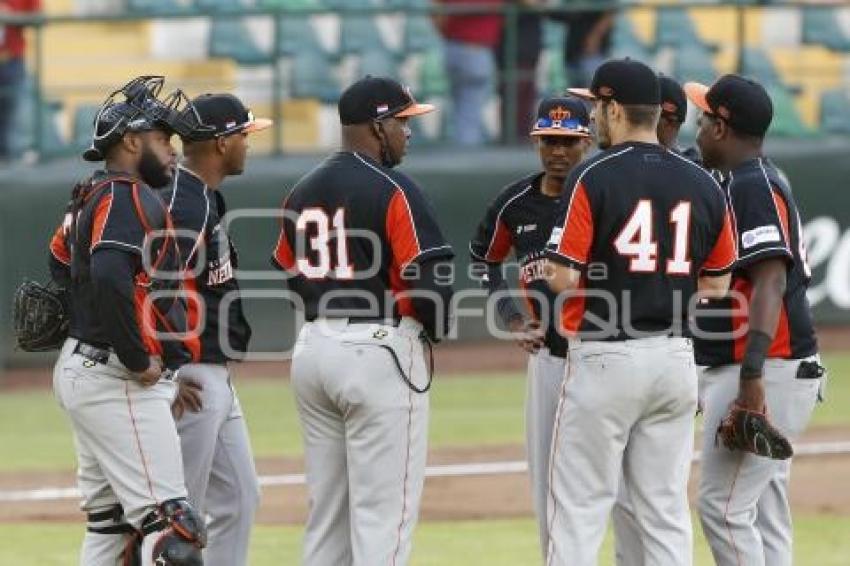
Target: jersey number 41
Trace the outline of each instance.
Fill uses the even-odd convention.
[[[623,256],[630,258],[629,268],[631,272],[649,273],[658,271],[658,242],[653,237],[653,209],[651,200],[644,199],[639,201],[614,242],[615,249]],[[669,222],[673,227],[673,257],[667,260],[665,272],[670,275],[689,275],[691,270],[691,262],[688,258],[691,202],[682,201],[670,210]]]

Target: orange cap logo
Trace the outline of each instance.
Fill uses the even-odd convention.
[[[549,111],[549,115],[550,119],[554,122],[561,122],[570,118],[571,114],[567,109],[562,106],[557,106]]]

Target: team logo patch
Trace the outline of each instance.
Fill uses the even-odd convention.
[[[778,227],[774,225],[765,225],[747,231],[742,234],[742,249],[748,249],[760,244],[775,242],[782,242],[782,237]]]
[[[389,109],[389,105],[385,104],[384,104],[377,106],[376,111],[377,114],[381,114],[387,112]]]
[[[86,359],[82,363],[83,367],[87,368],[91,368],[95,367],[96,363],[94,361]]]
[[[388,332],[384,329],[377,329],[373,334],[373,338],[380,339],[382,339],[388,336]]]
[[[563,231],[563,227],[557,227],[552,230],[551,236],[548,242],[548,245],[559,245]]]
[[[567,109],[562,106],[557,106],[549,111],[549,116],[552,121],[563,122],[561,121],[567,120],[571,117],[571,113]]]
[[[225,125],[226,129],[230,129],[235,127],[237,124],[237,122],[235,121],[227,121]]]

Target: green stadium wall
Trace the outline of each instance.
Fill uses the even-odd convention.
[[[781,142],[770,147],[768,153],[790,178],[803,216],[813,277],[810,295],[819,324],[850,324],[850,143],[843,140]],[[89,172],[82,161],[62,161],[32,168],[0,171],[0,357],[0,367],[50,364],[55,355],[37,355],[14,351],[9,316],[13,290],[23,278],[47,279],[47,244],[55,226],[61,219],[72,183]],[[475,288],[468,276],[468,241],[488,201],[507,183],[537,169],[536,155],[530,148],[485,150],[468,152],[426,150],[415,148],[401,169],[418,181],[433,202],[444,230],[457,255],[458,288]],[[297,178],[318,163],[322,156],[286,156],[273,158],[259,158],[249,163],[247,174],[226,181],[223,188],[230,210],[264,209],[267,217],[251,220],[237,219],[230,225],[242,270],[269,270],[269,256],[277,238],[278,220],[272,216]],[[248,298],[245,306],[254,330],[252,348],[262,352],[280,352],[290,347],[294,338],[294,315],[281,299]],[[459,340],[477,339],[486,335],[482,321],[460,317]],[[274,280],[243,279],[243,287],[250,292],[284,289],[277,274]],[[481,303],[473,299],[460,305],[469,308]]]

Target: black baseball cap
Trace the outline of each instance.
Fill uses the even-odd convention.
[[[227,93],[203,94],[193,99],[182,112],[185,114],[192,113],[192,118],[199,123],[186,138],[192,141],[203,141],[238,133],[249,133],[262,131],[272,126],[272,119],[255,118],[252,112],[234,95]]]
[[[409,89],[391,78],[367,76],[350,85],[341,95],[338,104],[338,109],[340,120],[343,125],[350,125],[366,123],[391,117],[412,117],[428,113],[436,109],[433,105],[417,103]]]
[[[672,116],[680,123],[685,122],[687,114],[687,99],[684,91],[681,85],[675,80],[662,74],[658,76],[660,88],[662,114],[666,114]]]
[[[642,62],[628,58],[622,59],[611,59],[599,66],[595,72],[589,89],[577,88],[569,88],[568,92],[585,99],[594,100],[612,100],[625,105],[657,105],[661,103],[659,81],[655,72]]]
[[[728,74],[721,77],[710,87],[694,82],[686,83],[684,89],[689,99],[705,113],[725,120],[732,129],[748,135],[763,137],[770,126],[773,116],[773,104],[764,87],[756,81],[736,74]]]
[[[530,136],[557,136],[590,137],[589,116],[585,103],[574,97],[552,97],[542,100],[538,108],[537,117]]]

